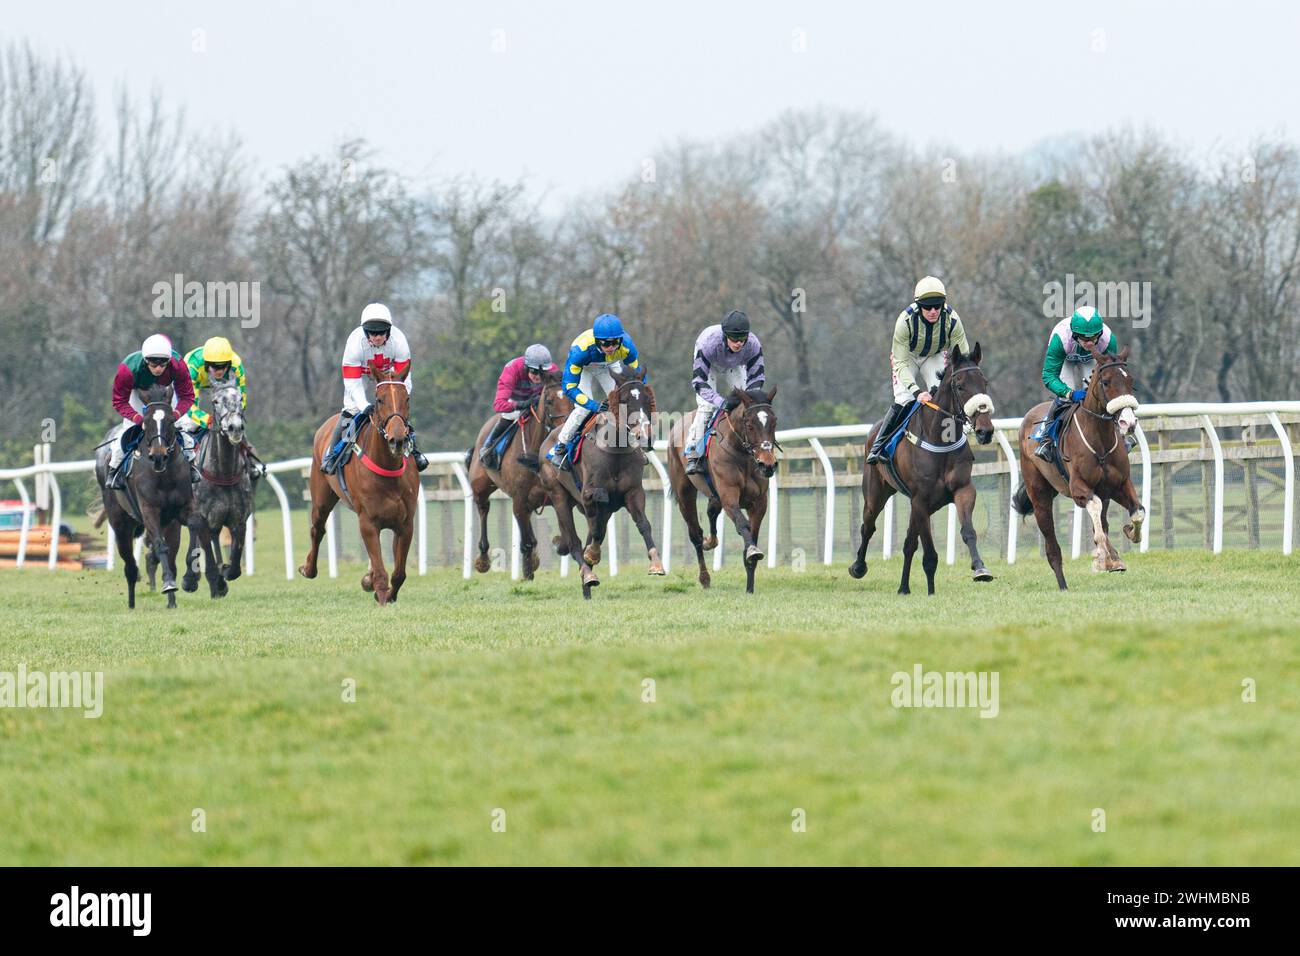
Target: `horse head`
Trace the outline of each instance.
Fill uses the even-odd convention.
[[[960,419],[970,423],[980,444],[990,444],[994,434],[992,416],[995,410],[994,403],[988,393],[988,382],[981,368],[982,354],[980,343],[976,342],[971,352],[963,354],[959,346],[953,346],[949,356],[949,365],[942,377],[947,379],[948,389],[952,395],[952,408],[946,410]]]
[[[242,405],[242,395],[237,383],[232,380],[224,379],[213,383],[212,406],[212,416],[216,431],[223,436],[231,444],[237,446],[243,442],[245,431],[245,423]]]
[[[383,439],[387,442],[391,454],[395,457],[399,456],[403,447],[410,441],[409,404],[409,394],[402,379],[398,378],[391,369],[375,369],[372,373],[375,383],[375,399],[372,420]]]
[[[1107,354],[1094,347],[1090,350],[1096,361],[1096,369],[1089,384],[1084,405],[1097,413],[1097,409],[1104,409],[1105,414],[1115,418],[1120,434],[1125,436],[1136,424],[1136,413],[1139,403],[1133,391],[1134,380],[1126,369],[1131,347],[1126,346],[1116,354]]]
[[[167,470],[169,458],[177,443],[177,432],[172,402],[174,393],[172,386],[154,385],[148,390],[142,416],[143,443],[155,473],[161,474]]]
[[[564,391],[562,375],[558,370],[543,370],[542,375],[543,389],[539,400],[536,414],[538,419],[548,430],[556,427],[563,422],[572,411],[574,403]]]
[[[625,370],[612,374],[617,388],[610,398],[611,411],[619,438],[619,447],[634,446],[644,449],[652,448],[654,420],[656,406],[653,388],[645,381],[648,370],[644,367],[636,372]]]
[[[776,433],[777,417],[772,405],[772,401],[777,392],[777,386],[765,392],[760,389],[745,391],[735,387],[729,397],[727,416],[731,428],[745,452],[755,460],[765,477],[770,477],[776,471]]]

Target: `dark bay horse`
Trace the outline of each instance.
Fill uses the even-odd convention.
[[[768,505],[769,480],[776,468],[776,414],[771,405],[778,388],[766,392],[733,390],[726,410],[715,427],[719,437],[708,448],[707,468],[717,494],[713,495],[703,477],[685,475],[684,444],[694,412],[688,413],[670,430],[668,464],[672,488],[698,558],[700,584],[707,589],[712,581],[704,561],[704,552],[717,547],[717,518],[723,510],[732,521],[743,541],[747,593],[753,593],[755,569],[765,555],[756,542]],[[709,536],[705,539],[700,525],[697,508],[697,492],[708,499]]]
[[[470,452],[469,479],[480,521],[479,554],[473,565],[478,572],[485,573],[490,569],[488,523],[491,494],[499,487],[511,498],[514,516],[520,527],[523,576],[531,581],[541,561],[536,552],[537,542],[531,519],[532,514],[541,510],[550,500],[539,476],[538,453],[546,436],[564,421],[574,405],[564,392],[559,371],[543,372],[543,390],[536,405],[523,414],[497,469],[485,469],[479,457],[483,443],[499,417],[495,415],[482,426]],[[558,535],[554,542],[558,549],[565,547]]]
[[[410,451],[409,395],[402,381],[389,369],[374,371],[375,399],[367,422],[361,426],[355,443],[360,447],[331,475],[320,472],[320,463],[328,448],[337,416],[332,416],[322,424],[315,435],[310,476],[311,510],[311,544],[305,563],[297,570],[308,579],[316,577],[318,552],[329,514],[342,497],[358,515],[361,534],[369,557],[369,568],[361,580],[362,590],[372,591],[380,606],[396,600],[406,576],[406,563],[413,536],[419,489],[419,476]],[[380,548],[380,531],[393,530],[394,570],[390,581]]]
[[[903,549],[904,558],[899,594],[910,594],[910,569],[919,540],[923,548],[922,565],[926,575],[928,594],[933,595],[938,554],[934,544],[930,520],[935,510],[955,502],[963,541],[969,549],[974,581],[993,580],[979,555],[972,515],[977,492],[970,479],[974,456],[965,435],[965,426],[970,423],[980,444],[987,444],[993,439],[993,403],[987,392],[988,385],[980,365],[982,354],[978,341],[968,356],[955,346],[949,354],[949,364],[933,392],[935,403],[919,407],[906,426],[907,434],[898,442],[893,461],[896,477],[885,460],[864,467],[862,487],[864,502],[860,547],[848,573],[858,579],[867,573],[866,551],[880,514],[889,498],[898,490],[911,497],[910,518]],[[865,449],[870,449],[879,423],[867,438]]]
[[[169,610],[176,607],[176,562],[183,524],[189,527],[192,542],[197,536],[207,560],[206,575],[213,599],[225,595],[227,586],[218,573],[207,525],[195,510],[188,463],[182,453],[172,405],[172,387],[155,386],[144,394],[140,442],[133,454],[134,462],[122,490],[105,489],[109,450],[106,443],[97,453],[96,476],[101,489],[106,515],[114,533],[128,587],[128,608],[135,608],[135,587],[140,575],[133,548],[134,539],[144,533],[151,553],[163,571],[163,591],[167,596]],[[191,554],[189,565],[196,568],[199,552]],[[112,440],[122,440],[114,428]]]
[[[1038,442],[1029,436],[1051,408],[1051,401],[1038,404],[1025,415],[1020,428],[1020,462],[1023,481],[1012,502],[1022,516],[1032,512],[1044,537],[1046,556],[1061,590],[1065,590],[1061,551],[1055,532],[1052,501],[1059,494],[1071,499],[1076,505],[1087,510],[1093,524],[1094,572],[1127,570],[1108,538],[1107,508],[1112,498],[1128,511],[1130,521],[1122,529],[1131,542],[1138,543],[1146,515],[1131,480],[1128,452],[1122,440],[1136,424],[1137,400],[1133,392],[1133,380],[1126,367],[1131,350],[1126,346],[1115,356],[1091,349],[1097,364],[1083,401],[1065,412],[1060,425],[1058,446],[1067,477],[1062,477],[1055,464],[1034,455]]]
[[[241,565],[248,521],[252,510],[253,486],[249,473],[245,439],[245,426],[240,389],[232,377],[213,382],[210,426],[201,440],[197,454],[197,463],[201,479],[194,488],[196,512],[205,520],[211,537],[213,552],[223,581],[232,581],[241,577]],[[222,564],[220,533],[223,528],[231,534],[230,563]],[[197,589],[198,570],[191,566],[183,577],[182,588],[188,592]],[[191,553],[194,553],[194,536],[191,530]]]
[[[578,561],[584,599],[590,599],[592,587],[600,584],[593,568],[601,559],[601,549],[610,516],[622,507],[627,509],[646,544],[650,575],[662,575],[666,573],[654,543],[652,529],[645,512],[645,493],[642,482],[646,458],[644,450],[652,447],[655,404],[653,388],[644,381],[647,370],[643,367],[639,373],[612,372],[616,388],[609,398],[609,409],[596,414],[572,473],[560,471],[548,460],[542,459],[540,477],[554,507],[561,530],[562,546]],[[577,533],[572,510],[577,503],[587,518],[588,530],[585,548]],[[558,438],[558,428],[544,440],[541,451],[548,452]]]

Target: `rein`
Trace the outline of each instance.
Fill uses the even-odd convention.
[[[407,466],[407,456],[404,452],[401,458],[401,466],[397,468],[387,468],[381,465],[368,455],[358,442],[356,446],[359,460],[371,472],[384,477],[399,477],[404,474]],[[387,425],[395,418],[403,422],[410,431],[410,424],[408,418],[400,413],[394,412],[386,416],[381,423],[377,424],[376,433],[386,442],[390,444],[394,441],[387,433]],[[376,382],[376,388],[385,385],[393,385],[405,387],[403,382],[392,380]]]
[[[1073,419],[1080,438],[1089,452],[1093,454],[1099,466],[1104,467],[1105,462],[1118,446],[1120,438],[1118,427],[1114,427],[1114,440],[1111,446],[1104,454],[1097,451],[1088,440],[1080,423],[1079,415],[1074,415]],[[1104,403],[1109,404],[1105,384],[1100,377],[1100,372],[1105,368],[1127,368],[1128,362],[1109,362],[1104,366],[1099,365],[1094,375],[1096,386]],[[1107,412],[1100,413],[1087,408],[1085,404],[1079,403],[1078,408],[1094,418],[1104,421],[1114,423],[1118,415]]]
[[[978,370],[978,365],[969,365],[948,370],[943,385],[951,394],[951,402],[959,408],[956,412],[951,412],[934,402],[924,402],[920,404],[938,413],[941,419],[956,422],[961,428],[960,438],[948,445],[935,445],[922,436],[915,435],[908,429],[905,434],[918,448],[936,454],[948,454],[967,445],[965,430],[966,426],[971,425],[970,419],[958,401],[959,396],[956,389],[956,377],[963,373]]]
[[[757,458],[758,452],[773,449],[784,451],[775,438],[770,442],[763,442],[756,446],[744,437],[732,421],[729,413],[724,413],[721,417],[727,424],[731,431],[731,435],[742,450],[767,477],[771,476],[767,466],[763,465]],[[742,419],[752,411],[773,408],[769,403],[760,403],[747,406],[742,414]]]

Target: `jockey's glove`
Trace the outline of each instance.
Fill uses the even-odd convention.
[[[1071,400],[1075,402],[1081,402],[1086,398],[1087,392],[1085,389],[1076,389],[1071,394]]]

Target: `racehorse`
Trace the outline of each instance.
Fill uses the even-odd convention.
[[[487,435],[498,419],[495,415],[482,426],[468,457],[469,479],[480,522],[479,553],[473,567],[482,574],[490,569],[488,523],[491,493],[499,487],[511,498],[514,516],[520,528],[523,573],[526,580],[532,580],[541,560],[536,552],[537,541],[531,522],[532,512],[538,512],[550,501],[539,477],[538,451],[547,434],[564,421],[574,405],[564,392],[559,372],[543,372],[543,390],[536,405],[523,414],[500,460],[499,468],[492,470],[484,468],[479,456]],[[557,535],[553,543],[559,548],[565,547],[562,539]]]
[[[1044,538],[1046,555],[1061,590],[1066,590],[1060,546],[1056,539],[1052,503],[1058,494],[1071,498],[1076,505],[1086,509],[1093,523],[1094,571],[1124,572],[1127,568],[1108,539],[1107,508],[1112,499],[1127,509],[1130,520],[1122,529],[1131,542],[1138,543],[1146,515],[1131,480],[1128,451],[1121,441],[1135,425],[1138,402],[1133,392],[1133,380],[1126,367],[1131,350],[1126,346],[1115,356],[1090,348],[1097,364],[1082,401],[1063,413],[1059,428],[1057,445],[1064,477],[1054,462],[1044,461],[1034,454],[1038,441],[1030,436],[1039,422],[1046,418],[1052,402],[1039,403],[1026,414],[1020,428],[1021,487],[1012,500],[1017,511],[1024,516],[1032,512]]]
[[[899,439],[891,462],[884,459],[864,468],[862,483],[864,503],[860,546],[848,573],[859,580],[867,573],[866,552],[879,515],[890,497],[899,491],[911,498],[909,524],[903,548],[904,559],[899,594],[910,594],[910,570],[919,540],[923,548],[922,564],[927,580],[927,594],[933,595],[938,556],[933,540],[930,518],[936,510],[955,502],[963,540],[970,553],[973,578],[977,583],[993,580],[979,554],[972,516],[977,491],[970,480],[974,456],[965,435],[965,426],[971,425],[980,444],[989,444],[994,434],[992,419],[994,408],[980,363],[983,357],[978,341],[967,356],[956,346],[950,352],[948,365],[933,392],[935,402],[921,405],[903,426],[905,441]],[[871,448],[879,423],[867,438],[865,449]]]
[[[163,572],[163,591],[167,596],[169,610],[176,607],[176,560],[183,523],[189,527],[192,543],[197,536],[207,560],[206,574],[212,599],[224,596],[227,588],[217,571],[206,521],[195,511],[189,465],[182,453],[172,405],[173,388],[155,385],[144,396],[140,442],[132,455],[134,463],[121,490],[105,489],[109,451],[108,445],[123,438],[119,427],[110,431],[110,441],[101,446],[96,457],[96,476],[101,489],[106,515],[115,536],[128,586],[128,608],[135,608],[135,586],[140,574],[132,546],[135,538],[144,533],[150,550]],[[191,560],[197,562],[198,551],[191,553]],[[142,467],[147,459],[150,467]]]
[[[638,373],[622,370],[611,373],[616,387],[609,397],[609,408],[599,412],[587,423],[589,434],[572,472],[558,470],[551,461],[542,459],[540,477],[554,507],[561,530],[561,546],[578,561],[584,599],[591,599],[591,588],[600,584],[593,565],[599,564],[608,518],[620,508],[626,508],[646,543],[650,575],[666,574],[654,542],[652,529],[645,512],[645,494],[642,481],[646,458],[644,450],[652,447],[655,400],[652,387],[645,383],[646,367]],[[577,534],[573,514],[574,503],[581,507],[587,519],[588,531],[585,549]],[[558,428],[543,441],[542,453],[553,447],[558,437]]]
[[[206,522],[212,541],[212,549],[223,579],[228,582],[239,578],[247,524],[252,510],[253,486],[249,473],[241,392],[237,383],[230,377],[213,382],[211,424],[201,440],[197,454],[200,479],[194,489],[196,511]],[[224,527],[231,535],[230,562],[222,565],[220,533]],[[192,565],[182,578],[182,589],[190,592],[197,588],[198,572]],[[191,554],[195,553],[193,532],[191,532]]]
[[[419,491],[419,476],[410,451],[409,395],[403,382],[389,369],[373,369],[375,400],[364,421],[357,422],[351,455],[331,474],[321,473],[320,464],[329,447],[337,415],[326,420],[315,433],[310,480],[311,506],[311,545],[304,564],[297,569],[307,579],[316,577],[318,551],[329,515],[341,497],[358,516],[360,529],[370,564],[360,583],[363,590],[371,592],[381,607],[396,599],[406,576],[406,562],[412,539]],[[383,559],[380,544],[380,531],[393,530],[394,571],[390,580]]]
[[[756,543],[767,508],[769,480],[776,468],[776,416],[771,403],[778,389],[774,386],[769,392],[734,389],[717,424],[718,439],[709,445],[706,463],[712,486],[701,476],[689,476],[685,474],[684,445],[694,411],[673,425],[668,441],[670,482],[698,559],[700,584],[707,589],[712,581],[704,560],[704,552],[717,547],[717,518],[723,510],[732,521],[743,540],[747,593],[754,593],[754,570],[765,555]],[[703,536],[697,512],[697,491],[708,500],[709,536]]]

